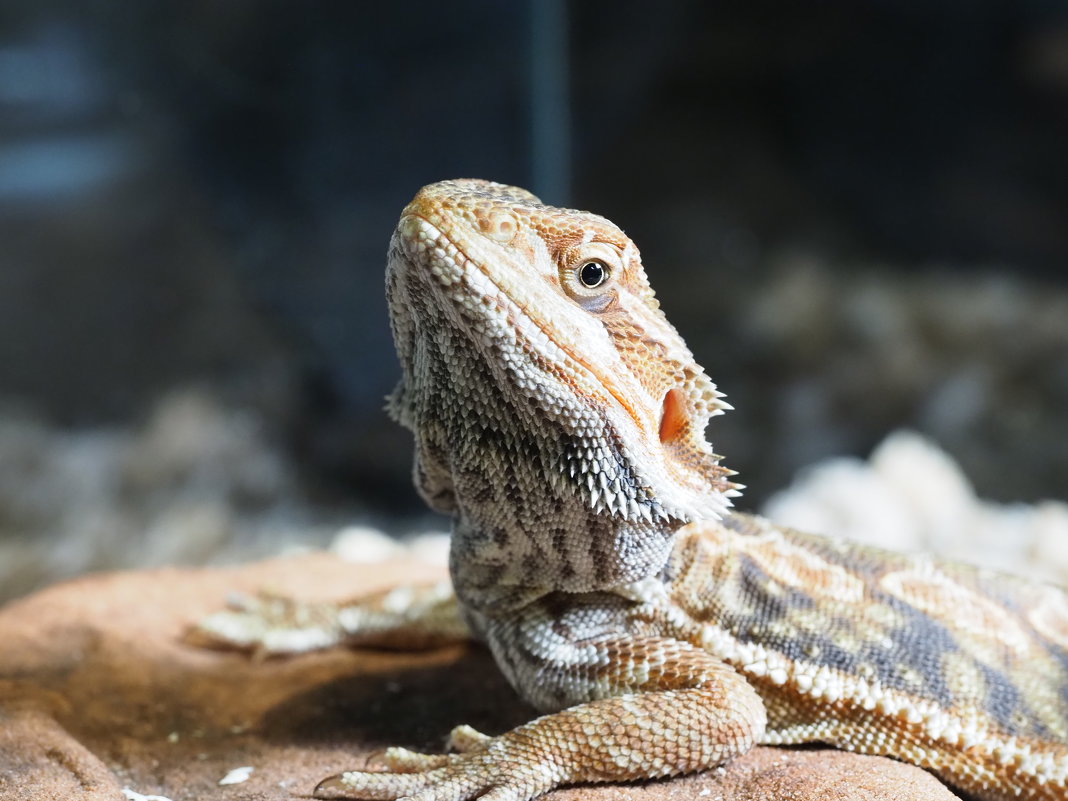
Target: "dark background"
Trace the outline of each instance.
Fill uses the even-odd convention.
[[[154,403],[173,389],[192,386],[254,416],[312,504],[397,519],[420,509],[408,482],[410,439],[379,411],[397,375],[381,289],[385,247],[398,212],[422,184],[448,177],[483,177],[530,187],[550,203],[592,209],[617,222],[636,239],[664,309],[738,410],[713,423],[708,435],[750,488],[745,505],[756,505],[804,465],[829,454],[864,453],[897,426],[923,430],[957,457],[982,494],[1011,501],[1068,495],[1068,18],[1065,3],[1047,2],[607,2],[329,2],[8,0],[0,10],[0,404],[21,420],[69,431],[142,425]]]

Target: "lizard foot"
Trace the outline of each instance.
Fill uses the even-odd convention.
[[[419,650],[469,640],[470,633],[460,614],[456,599],[447,583],[439,582],[435,584],[400,586],[345,602],[305,602],[268,592],[253,595],[235,594],[229,600],[227,609],[205,617],[186,634],[187,641],[194,645],[251,651],[256,657],[303,653],[341,644]]]
[[[402,749],[387,750],[384,771],[348,771],[324,780],[313,792],[316,798],[358,798],[370,801],[528,801],[561,785],[585,782],[623,781],[669,776],[713,767],[749,749],[764,733],[767,715],[756,691],[734,669],[686,643],[669,639],[602,640],[600,653],[626,656],[625,669],[640,667],[650,681],[659,680],[665,689],[600,698],[548,714],[492,738],[464,725],[453,730],[451,741],[461,752],[442,756],[419,754]],[[626,653],[628,648],[646,659],[642,663]],[[657,675],[653,669],[667,664],[667,674]]]
[[[468,726],[457,726],[450,735],[450,745],[462,752],[449,754],[422,754],[402,748],[389,748],[382,755],[385,771],[348,771],[326,779],[315,788],[314,798],[358,798],[370,801],[466,801],[477,797],[486,801],[526,801],[551,789],[566,780],[553,762],[533,753],[520,742],[507,736],[490,737]]]
[[[186,637],[195,644],[249,651],[258,657],[300,653],[327,647],[338,643],[342,635],[335,613],[329,605],[304,603],[269,592],[261,592],[255,595],[233,594],[228,600],[228,609],[210,615],[198,622]]]

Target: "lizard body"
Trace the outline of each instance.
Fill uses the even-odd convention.
[[[450,565],[455,597],[409,595],[402,606],[382,598],[322,612],[309,643],[375,642],[384,631],[435,630],[454,637],[466,627],[487,644],[518,693],[548,714],[492,739],[461,726],[452,738],[459,753],[436,756],[389,749],[383,772],[349,771],[321,784],[318,793],[387,799],[523,801],[565,783],[649,778],[711,768],[757,744],[829,743],[850,751],[893,756],[928,769],[952,786],[983,799],[1068,799],[1068,599],[1062,590],[914,555],[895,554],[795,532],[728,509],[738,489],[703,436],[708,419],[728,407],[656,303],[633,243],[615,225],[594,214],[545,206],[524,190],[481,181],[449,181],[425,187],[404,211],[390,246],[386,293],[403,376],[388,408],[415,435],[415,483],[428,505],[454,518]],[[280,622],[248,623],[255,610],[205,626],[233,643],[270,647]],[[278,635],[275,650],[293,649],[293,639]]]

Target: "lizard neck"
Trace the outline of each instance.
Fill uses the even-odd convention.
[[[533,514],[530,527],[520,522],[511,527],[502,524],[499,518],[481,519],[476,515],[461,515],[454,520],[450,554],[450,570],[457,595],[467,608],[497,613],[522,606],[550,592],[578,593],[613,590],[660,574],[668,560],[679,523],[667,530],[617,522],[604,515],[597,515],[557,496],[546,499],[546,507],[527,506]],[[569,528],[560,521],[570,518],[580,519]],[[560,508],[559,518],[552,510]]]
[[[411,375],[394,396],[392,405],[405,407],[397,416],[420,421],[413,429],[416,442],[415,483],[428,504],[453,518],[450,568],[458,596],[468,608],[501,610],[553,591],[586,592],[610,589],[659,574],[669,556],[674,534],[685,522],[664,512],[636,511],[619,501],[610,508],[602,499],[611,491],[619,494],[647,484],[606,433],[591,430],[581,435],[568,430],[566,423],[551,419],[542,406],[514,392],[490,374],[492,367],[462,347],[449,345],[449,334],[440,334],[436,342],[428,342],[422,356],[426,375],[451,375],[450,390],[418,387]]]

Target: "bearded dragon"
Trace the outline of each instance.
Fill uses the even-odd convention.
[[[477,180],[456,180],[426,186],[403,211],[389,248],[386,291],[402,377],[387,406],[392,416],[415,435],[414,484],[430,507],[452,518],[451,587],[400,588],[352,605],[310,605],[258,599],[202,622],[202,630],[232,645],[282,652],[346,643],[421,645],[472,636],[485,643],[518,694],[547,714],[497,737],[460,726],[451,735],[453,753],[433,755],[389,748],[383,771],[346,771],[319,784],[316,795],[380,799],[525,801],[563,784],[654,778],[710,769],[760,743],[778,745],[817,742],[864,754],[888,755],[930,770],[952,787],[985,799],[1068,799],[1068,597],[1059,589],[916,555],[900,555],[793,531],[730,509],[739,487],[705,438],[706,424],[729,407],[658,306],[634,243],[613,223],[592,213],[549,207],[523,189]]]

